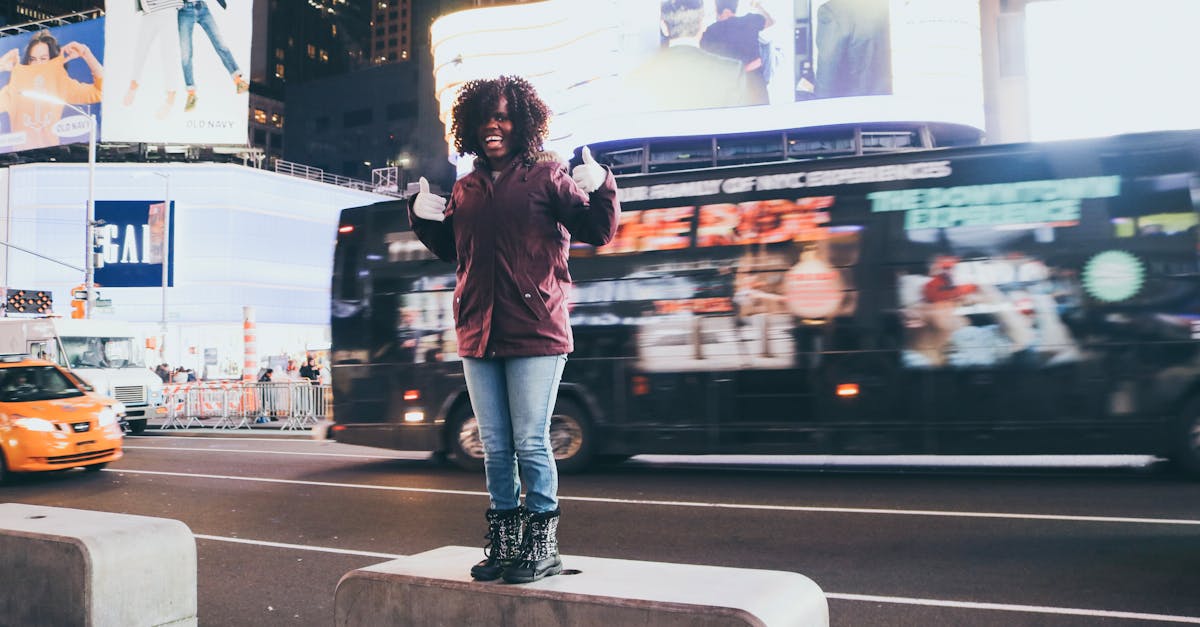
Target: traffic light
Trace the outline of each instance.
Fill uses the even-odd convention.
[[[10,289],[4,306],[9,314],[51,314],[53,309],[53,297],[51,292],[47,291],[23,290],[13,290]]]

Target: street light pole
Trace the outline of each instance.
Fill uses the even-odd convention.
[[[94,114],[51,94],[35,90],[26,90],[19,93],[24,97],[50,103],[65,107],[87,117],[89,122],[88,137],[88,181],[85,234],[86,238],[85,247],[84,285],[86,294],[84,309],[86,318],[91,318],[93,310],[95,255],[94,249],[95,241],[95,176],[97,133],[97,121]]]
[[[94,115],[70,104],[64,103],[68,107],[89,117],[88,180],[86,230],[87,241],[85,247],[85,290],[86,294],[85,309],[85,318],[91,318],[94,304],[93,296],[94,288],[95,256],[94,246],[95,240],[95,181],[97,121]]]

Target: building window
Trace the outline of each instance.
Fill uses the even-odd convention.
[[[338,33],[338,29],[336,24],[332,24],[331,27],[331,34],[333,37],[337,37]]]
[[[312,44],[308,44],[306,48],[308,58],[316,58],[316,47]]]
[[[258,146],[262,146],[266,145],[267,141],[267,134],[265,130],[261,129],[255,129],[253,133],[254,139],[254,145]]]
[[[285,50],[282,48],[276,48],[274,53],[276,59],[281,61],[285,59]]]
[[[319,55],[320,53],[320,60],[323,62],[328,62],[329,60],[329,54],[327,50],[321,49]]]
[[[271,121],[271,124],[277,128],[283,128],[283,116],[277,113],[272,113],[270,117]]]
[[[371,109],[365,108],[343,113],[343,127],[349,128],[367,125],[373,122],[373,113]]]
[[[397,33],[398,31],[398,26],[395,24],[391,24],[388,28],[387,32],[390,34]]]
[[[253,118],[256,123],[261,124],[267,124],[267,115],[264,109],[259,108],[255,108],[253,114]]]
[[[285,79],[285,72],[283,64],[275,64],[275,77],[281,79]]]
[[[417,117],[416,102],[402,102],[400,103],[389,103],[386,107],[386,117],[388,121],[393,120]]]

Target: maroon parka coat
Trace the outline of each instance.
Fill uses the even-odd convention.
[[[440,259],[457,262],[453,308],[459,353],[462,357],[493,358],[566,354],[574,350],[568,308],[572,280],[567,267],[570,238],[597,246],[607,244],[616,233],[619,211],[615,180],[609,170],[603,185],[591,194],[584,193],[573,180],[564,164],[552,153],[542,153],[529,163],[517,158],[493,180],[492,172],[478,160],[474,171],[455,183],[443,223],[417,218],[409,207],[409,218],[416,236]]]

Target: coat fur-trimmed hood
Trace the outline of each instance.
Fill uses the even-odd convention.
[[[559,153],[552,151],[541,151],[526,155],[520,159],[523,164],[527,166],[531,166],[541,163],[559,163],[565,166],[568,162]],[[491,171],[485,158],[477,156],[474,160],[474,169],[480,170]]]

